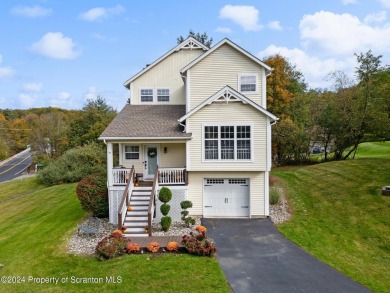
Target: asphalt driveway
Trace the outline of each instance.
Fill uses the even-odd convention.
[[[202,224],[207,227],[207,235],[215,240],[217,247],[217,258],[234,292],[257,292],[284,292],[349,292],[358,293],[371,291],[335,270],[304,251],[280,234],[269,219],[202,219]]]

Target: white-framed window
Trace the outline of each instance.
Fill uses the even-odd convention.
[[[142,88],[144,89],[140,89],[140,98],[141,102],[153,102],[153,89],[147,88]]]
[[[127,160],[139,160],[140,158],[140,149],[139,145],[125,145],[124,148],[124,159]]]
[[[203,145],[204,161],[249,161],[252,159],[251,136],[251,125],[220,125],[216,126],[212,125],[206,125],[203,130]]]
[[[157,91],[157,101],[160,102],[169,102],[170,98],[170,90],[166,88],[158,88]]]
[[[247,73],[249,74],[240,74],[238,77],[238,87],[240,92],[245,93],[255,93],[257,92],[258,76],[257,74]]]

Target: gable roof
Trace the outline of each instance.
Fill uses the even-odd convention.
[[[99,138],[100,140],[109,139],[127,140],[144,139],[190,139],[192,135],[189,133],[183,133],[183,127],[178,123],[178,119],[185,114],[185,105],[128,105],[128,103],[103,132]]]
[[[185,115],[178,120],[180,123],[184,121],[192,115],[204,107],[204,106],[212,104],[214,102],[223,102],[227,103],[240,101],[246,104],[248,104],[267,116],[273,121],[280,120],[276,116],[269,112],[259,105],[240,93],[235,90],[229,86],[225,86],[220,90],[216,93],[200,104],[194,108]]]
[[[258,64],[266,69],[266,71],[271,72],[273,69],[256,57],[230,40],[226,38],[224,38],[224,39],[214,46],[209,50],[203,54],[198,57],[190,63],[183,68],[180,73],[183,74],[189,69],[205,58],[209,55],[211,54],[223,45],[227,44],[234,48]]]
[[[137,78],[152,68],[165,59],[170,55],[175,52],[180,50],[181,49],[201,49],[205,51],[209,50],[210,49],[192,37],[188,37],[186,40],[179,44],[162,56],[149,65],[126,81],[124,84],[125,87],[130,88],[130,83]]]

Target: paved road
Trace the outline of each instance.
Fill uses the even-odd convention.
[[[280,234],[269,219],[202,219],[202,223],[207,227],[207,235],[215,240],[217,247],[217,258],[232,288],[235,293],[266,292],[276,293],[281,292],[308,292],[312,293],[319,292],[323,293],[336,292],[366,293],[370,291],[304,251]]]
[[[27,169],[27,168],[31,163],[32,161],[30,152],[25,152],[25,153],[9,161],[3,165],[0,166],[0,182],[2,182],[14,179],[20,176],[23,171]]]

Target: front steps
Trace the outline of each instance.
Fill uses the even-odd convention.
[[[140,237],[146,237],[150,235],[144,229],[148,227],[148,210],[152,186],[142,186],[138,187],[134,187],[130,199],[130,204],[129,204],[132,209],[131,211],[126,211],[126,215],[125,220],[123,226],[127,227],[126,228],[126,232],[124,233],[126,237]]]

